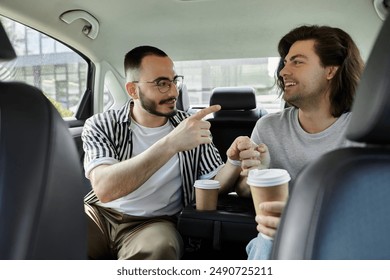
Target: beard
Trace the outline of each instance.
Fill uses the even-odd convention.
[[[143,109],[144,109],[148,112],[153,115],[164,117],[171,117],[177,114],[177,109],[174,105],[174,107],[171,111],[166,113],[160,112],[156,109],[158,104],[153,100],[146,97],[143,93],[139,87],[139,95],[140,103]],[[164,99],[159,102],[159,104],[163,104],[169,102],[173,101],[171,100],[176,100],[176,98],[170,97],[171,98]]]
[[[282,97],[288,104],[297,108],[317,108],[321,101],[324,97],[329,87],[325,84],[320,84],[314,88],[308,89],[307,88],[302,90],[296,91],[293,93],[286,94],[286,92],[284,92]]]
[[[282,98],[283,98],[285,102],[292,106],[299,108],[299,105],[302,99],[300,95],[288,96],[285,95],[287,94],[283,94]]]

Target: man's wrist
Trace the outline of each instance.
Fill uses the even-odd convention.
[[[241,161],[239,160],[233,160],[228,157],[227,160],[229,162],[233,165],[236,166],[241,166]]]

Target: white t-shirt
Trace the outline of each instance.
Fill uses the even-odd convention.
[[[138,216],[149,217],[167,215],[173,215],[179,212],[183,206],[182,199],[181,180],[179,158],[176,154],[143,184],[138,189],[123,197],[107,203],[98,202],[97,204],[106,207],[112,208],[118,211],[129,215]],[[173,127],[171,123],[167,121],[165,125],[155,128],[144,127],[132,120],[130,127],[133,131],[132,137],[133,145],[133,150],[132,157],[137,156],[147,149],[160,139],[164,137],[172,131]]]

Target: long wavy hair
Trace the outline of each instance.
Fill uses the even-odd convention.
[[[357,87],[364,67],[364,63],[361,57],[359,50],[349,34],[342,30],[334,27],[313,25],[309,26],[305,25],[292,30],[279,41],[278,49],[281,59],[277,71],[277,85],[281,94],[284,92],[284,83],[280,73],[284,66],[284,60],[289,51],[291,46],[297,41],[308,40],[315,40],[314,51],[319,56],[322,67],[331,66],[339,66],[334,78],[331,80],[330,89],[331,113],[334,117],[338,117],[342,114],[351,110],[352,105]]]

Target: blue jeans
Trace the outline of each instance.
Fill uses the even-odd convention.
[[[273,243],[273,240],[266,238],[265,238],[259,233],[257,237],[251,240],[248,244],[246,248],[246,251],[248,255],[248,260],[269,260],[271,255]]]

